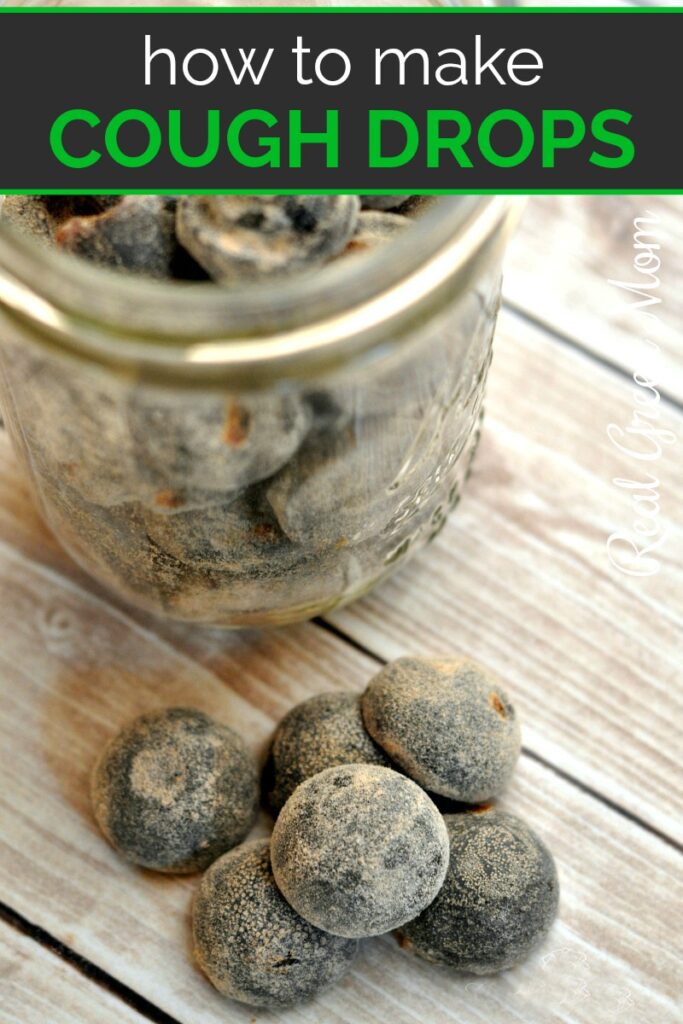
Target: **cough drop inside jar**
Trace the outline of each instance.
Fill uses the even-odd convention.
[[[500,286],[500,259],[509,209],[499,200],[439,199],[405,195],[287,196],[135,196],[7,196],[0,210],[0,355],[5,418],[47,521],[70,554],[93,575],[131,602],[171,617],[228,626],[277,624],[313,616],[365,592],[439,532],[460,496],[476,448]],[[18,317],[16,295],[32,297]]]

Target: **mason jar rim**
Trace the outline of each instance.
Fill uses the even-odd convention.
[[[209,283],[165,282],[104,270],[75,257],[42,248],[6,225],[0,225],[0,308],[45,343],[70,351],[74,355],[132,372],[170,374],[181,379],[239,376],[254,380],[313,373],[322,365],[337,364],[362,353],[399,344],[407,322],[452,295],[480,249],[513,220],[518,200],[500,196],[442,197],[400,237],[382,248],[285,279],[225,288]]]

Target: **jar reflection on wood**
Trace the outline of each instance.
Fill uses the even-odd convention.
[[[475,451],[499,297],[504,215],[470,262],[468,280],[425,310],[375,331],[378,339],[362,355],[329,367],[284,374],[267,382],[219,381],[156,380],[148,373],[107,365],[65,345],[45,344],[29,318],[2,295],[3,268],[0,251],[0,351],[3,407],[47,522],[68,552],[92,575],[135,604],[175,618],[229,626],[279,624],[313,616],[364,593],[438,533],[459,496]],[[100,273],[104,289],[111,275]]]

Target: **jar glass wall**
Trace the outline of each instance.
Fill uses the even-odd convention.
[[[131,602],[172,617],[227,626],[277,624],[313,616],[362,594],[436,535],[459,498],[476,446],[500,288],[500,262],[512,206],[502,199],[442,199],[394,245],[285,282],[227,290],[205,284],[163,284],[116,275],[36,247],[0,225],[0,356],[3,412],[46,521],[71,556],[91,574]]]

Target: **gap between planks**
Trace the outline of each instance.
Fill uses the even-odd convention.
[[[571,335],[562,331],[558,326],[540,318],[508,297],[503,297],[502,308],[510,314],[527,323],[535,329],[543,332],[555,342],[566,347],[583,356],[629,383],[633,383],[633,371],[608,356],[603,354]],[[669,393],[664,385],[658,389],[662,402],[672,410],[683,414],[683,399],[679,399],[675,393]]]
[[[122,1003],[135,1012],[124,1020],[117,1015],[111,1021],[117,1020],[121,1024],[128,1024],[143,1018],[155,1024],[181,1024],[177,1020],[166,1013],[73,950],[46,931],[32,923],[3,903],[0,903],[0,922],[4,922],[6,927],[30,942],[38,945],[88,980],[92,985],[104,990],[115,999],[118,1012]],[[50,968],[48,964],[45,973],[50,974]],[[11,949],[15,956],[19,950]],[[102,1020],[98,1018],[98,1024],[105,1024]],[[76,1020],[73,1024],[81,1024]],[[110,1019],[107,1015],[107,1024]]]

